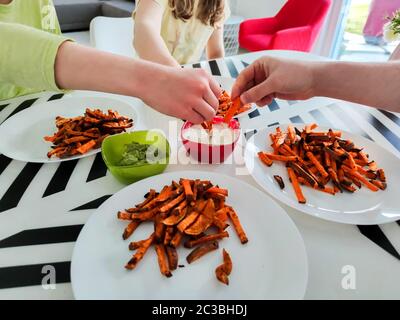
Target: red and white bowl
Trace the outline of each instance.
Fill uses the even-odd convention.
[[[181,137],[184,145],[189,155],[200,163],[217,164],[223,163],[232,153],[239,139],[240,135],[240,125],[238,121],[234,119],[232,119],[226,128],[232,129],[233,140],[234,141],[230,142],[219,144],[208,143],[190,140],[189,138],[185,137],[185,131],[192,127],[194,125],[190,122],[185,122],[181,130]],[[225,122],[222,117],[215,117],[212,122],[214,126]]]

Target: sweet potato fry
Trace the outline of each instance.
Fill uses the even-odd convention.
[[[319,172],[322,176],[324,178],[328,177],[329,175],[321,164],[318,160],[314,155],[312,152],[306,152],[306,155],[311,161],[315,166]]]
[[[357,190],[351,185],[349,185],[342,183],[340,184],[343,189],[351,193],[355,192]]]
[[[155,246],[155,250],[157,254],[159,266],[161,274],[162,274],[167,277],[171,277],[173,275],[172,274],[169,268],[169,264],[167,259],[166,256],[165,248],[163,244],[156,244]]]
[[[287,162],[291,161],[295,161],[299,158],[296,156],[286,156],[278,155],[270,153],[264,153],[264,155],[265,155],[272,160],[279,161]]]
[[[240,98],[241,97],[239,97],[232,101],[232,105],[231,106],[228,110],[225,115],[224,120],[225,123],[229,123],[234,116],[236,115],[237,111],[241,108],[242,104]]]
[[[165,186],[160,193],[156,198],[156,202],[159,203],[166,201],[171,198],[172,198],[175,193],[173,188],[170,184],[170,186]]]
[[[195,249],[188,255],[186,259],[189,264],[190,264],[197,260],[206,254],[213,251],[218,249],[219,246],[217,241],[212,241],[214,242],[203,244],[205,245],[200,246]]]
[[[226,220],[221,220],[219,217],[215,216],[213,220],[213,225],[217,227],[221,233],[223,231],[230,225],[226,223]],[[228,210],[227,214],[229,212]]]
[[[293,169],[299,176],[301,176],[308,181],[308,183],[312,186],[316,186],[319,184],[317,179],[312,172],[308,171],[302,167],[298,164],[293,162],[288,162],[289,167]]]
[[[136,250],[142,246],[146,243],[147,239],[145,240],[143,240],[132,242],[129,244],[129,250]]]
[[[119,211],[117,214],[118,219],[123,220],[132,220],[131,217],[131,213],[130,213],[126,211]]]
[[[172,270],[172,271],[177,269],[178,265],[178,255],[177,251],[175,247],[167,246],[165,246],[168,260],[169,269]]]
[[[345,177],[349,179],[360,189],[362,186],[361,182],[355,177],[352,175],[346,172],[344,173],[345,175]]]
[[[291,182],[297,198],[299,203],[306,203],[306,200],[303,194],[300,186],[296,175],[291,167],[288,167],[287,169],[289,177]]]
[[[228,276],[229,276],[232,270],[232,261],[229,254],[228,253],[224,248],[223,251],[223,264],[222,264],[216,268],[215,273],[218,280],[223,283],[227,285],[229,285],[229,280]]]
[[[215,271],[216,277],[219,281],[226,285],[229,285],[229,278],[224,269],[224,264],[222,264],[218,266]]]
[[[150,189],[150,190],[145,196],[145,200],[141,203],[136,206],[138,208],[144,207],[147,204],[156,197],[157,194],[155,190],[154,189]]]
[[[379,188],[379,189],[384,190],[387,188],[387,184],[384,182],[377,180],[370,180],[370,182]]]
[[[215,211],[215,207],[214,200],[212,199],[208,199],[203,211],[202,210],[202,215],[204,215],[209,221],[210,219],[211,223],[214,218],[216,212]]]
[[[144,211],[137,213],[132,213],[131,216],[132,221],[133,219],[143,221],[145,221],[153,219],[155,217],[159,210],[160,206],[159,206],[152,209],[145,211]]]
[[[87,137],[82,135],[83,136],[75,136],[71,138],[65,139],[64,138],[64,143],[69,144],[67,145],[79,142],[84,143],[88,142],[90,139],[91,141],[91,139]]]
[[[154,225],[155,242],[160,244],[163,240],[165,236],[165,234],[166,226],[162,223],[163,219],[163,217],[159,214],[155,217]]]
[[[200,180],[198,179],[196,179],[193,184],[193,201],[197,200],[198,189],[199,183],[200,185]]]
[[[223,199],[213,199],[214,201],[215,206],[215,210],[217,211],[224,208],[225,206],[225,198]]]
[[[377,171],[378,170],[377,163],[374,161],[372,161],[368,163],[369,168],[373,171]]]
[[[156,207],[161,203],[171,198],[173,194],[173,190],[172,186],[164,186],[164,187],[158,195],[150,201],[144,205],[139,208],[138,212],[146,211],[150,210]]]
[[[186,229],[192,224],[193,224],[200,214],[201,213],[195,212],[197,211],[193,211],[183,219],[177,226],[178,230],[182,233],[184,233],[185,229]]]
[[[222,239],[226,237],[229,237],[229,233],[227,231],[223,231],[223,232],[213,234],[205,235],[197,239],[187,240],[184,244],[185,247],[188,248],[192,248],[200,244],[213,241]]]
[[[169,245],[174,235],[174,228],[172,227],[167,227],[165,231],[164,240],[164,246],[165,246]]]
[[[234,209],[231,207],[230,206],[228,213],[230,220],[231,220],[235,230],[242,244],[244,244],[248,242],[248,239],[246,234],[241,224],[238,216]]]
[[[178,248],[184,236],[184,234],[178,230],[175,234],[170,242],[170,246],[175,247],[173,248]]]
[[[379,179],[383,182],[386,182],[386,178],[385,173],[383,169],[380,169],[377,171]]]
[[[310,124],[305,126],[305,131],[306,133],[310,133],[313,129],[317,128],[319,126],[315,123]]]
[[[331,187],[324,186],[324,188],[322,188],[318,186],[312,186],[308,183],[307,179],[306,181],[303,177],[299,177],[297,178],[300,184],[307,186],[319,191],[327,193],[333,195],[337,194],[336,193],[334,189],[335,188],[329,188]]]
[[[143,244],[136,252],[126,265],[125,268],[131,270],[133,270],[137,265],[143,258],[147,251],[150,247],[154,240],[154,232]]]
[[[263,152],[259,152],[258,155],[259,159],[267,166],[270,167],[273,163],[273,161]]]
[[[296,142],[296,133],[294,129],[293,125],[288,125],[287,130],[288,134],[288,138],[292,144]]]
[[[159,211],[163,213],[168,211],[172,209],[177,205],[181,203],[180,202],[184,201],[185,197],[185,193],[184,195],[183,193],[177,197],[169,202],[163,205],[159,210]]]
[[[181,185],[183,186],[185,195],[186,195],[186,199],[189,203],[190,202],[194,200],[194,196],[192,188],[190,182],[190,180],[185,179],[181,179]]]
[[[90,140],[90,141],[86,143],[77,149],[77,150],[80,154],[84,154],[88,152],[90,150],[96,145],[96,141],[94,140]]]
[[[232,261],[230,256],[228,252],[224,249],[223,250],[223,260],[224,270],[227,275],[230,275],[233,267]]]
[[[142,221],[134,220],[133,221],[129,223],[127,227],[125,229],[122,236],[124,240],[128,239],[134,232],[140,224],[141,222]]]
[[[198,235],[202,233],[209,228],[213,221],[214,220],[210,219],[203,214],[200,214],[194,223],[189,227],[184,230],[184,233],[188,235]]]
[[[206,195],[205,196],[210,199],[213,199],[215,201],[224,201],[226,197],[225,195],[217,193],[206,193]]]
[[[227,206],[224,207],[217,211],[216,212],[214,216],[214,220],[216,218],[223,222],[226,222],[228,219],[228,215],[229,207],[225,207]]]
[[[226,198],[228,195],[228,191],[227,189],[223,189],[218,187],[213,187],[208,189],[207,189],[206,193],[208,194],[212,194],[211,193],[224,195]]]
[[[280,188],[280,189],[284,189],[285,187],[285,185],[281,176],[277,175],[275,175],[273,176],[275,180],[278,184]]]
[[[359,157],[365,164],[366,166],[369,162],[369,159],[367,155],[362,151],[359,152]]]
[[[347,158],[350,167],[351,169],[355,169],[356,168],[356,164],[354,159],[352,155],[350,154],[352,153],[348,153],[348,160]]]
[[[181,208],[179,208],[179,209],[175,211],[175,208],[173,211],[171,215],[167,218],[163,220],[163,223],[168,226],[172,226],[176,225],[185,218],[187,212],[187,208],[185,207]],[[182,202],[183,203],[186,201]]]
[[[207,203],[207,200],[203,198],[196,200],[194,207],[193,205],[193,210],[199,213],[201,213],[204,209]],[[204,196],[204,193],[201,195]]]

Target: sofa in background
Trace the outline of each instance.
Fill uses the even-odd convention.
[[[119,17],[130,17],[135,7],[135,0],[53,0],[61,27],[62,32],[73,31],[88,30],[91,22],[96,16]]]

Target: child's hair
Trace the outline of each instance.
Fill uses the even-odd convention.
[[[197,17],[203,24],[209,25],[213,27],[223,18],[224,12],[224,0],[199,0]],[[169,6],[171,7],[173,14],[176,19],[180,19],[185,21],[192,18],[195,4],[195,0],[169,0]]]

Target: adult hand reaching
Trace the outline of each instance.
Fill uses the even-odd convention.
[[[268,105],[275,97],[288,100],[304,100],[316,96],[321,96],[345,100],[397,112],[400,112],[400,93],[398,81],[400,74],[400,61],[395,61],[375,63],[369,62],[365,63],[336,61],[325,61],[319,62],[301,61],[268,57],[263,57],[246,68],[238,77],[232,91],[232,99],[240,96],[243,103],[255,103],[260,106]]]
[[[313,77],[312,68],[313,64],[308,62],[303,62],[285,59],[278,59],[270,57],[263,57],[249,66],[238,76],[237,80],[232,89],[232,97],[233,99],[239,96],[244,104],[251,103],[255,103],[259,106],[269,105],[274,97],[290,100],[302,100],[307,99],[313,96]]]

